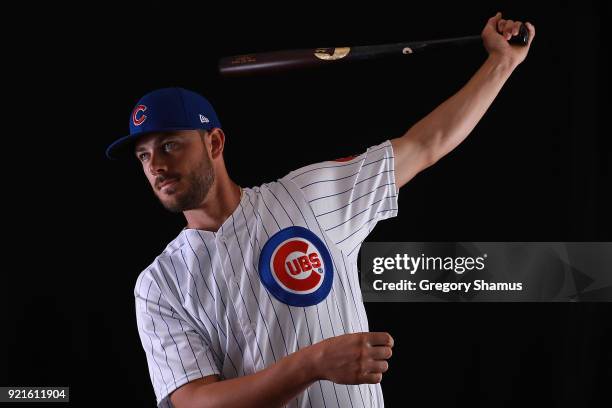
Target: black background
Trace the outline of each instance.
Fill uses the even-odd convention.
[[[219,78],[215,67],[220,56],[288,48],[373,44],[479,34],[487,19],[500,9],[505,17],[531,21],[538,31],[527,60],[515,71],[481,122],[462,145],[400,189],[398,217],[378,224],[367,241],[612,241],[611,145],[608,127],[609,63],[604,34],[608,13],[606,2],[464,2],[374,3],[336,7],[307,4],[231,6],[225,11],[206,3],[175,5],[151,3],[110,8],[97,5],[79,8],[45,10],[13,33],[16,75],[4,79],[19,95],[14,104],[28,118],[6,142],[21,142],[18,153],[4,152],[5,173],[6,233],[10,238],[3,276],[0,385],[68,385],[73,406],[154,406],[154,397],[136,327],[132,292],[137,276],[184,226],[182,217],[166,213],[154,197],[138,165],[105,161],[105,145],[128,132],[128,117],[136,101],[146,92],[163,86],[183,86],[204,94],[215,105],[227,137],[225,159],[231,177],[242,186],[254,186],[280,177],[301,165],[362,152],[367,147],[398,136],[462,86],[487,57],[482,45],[265,77],[230,80]],[[612,382],[612,303],[518,304],[367,303],[371,331],[389,331],[396,341],[391,367],[382,384],[387,406],[512,407],[533,403],[542,406],[610,406],[609,386]]]

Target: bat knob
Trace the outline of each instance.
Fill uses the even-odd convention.
[[[516,45],[520,45],[524,46],[528,44],[529,42],[529,31],[525,25],[526,24],[521,24],[520,28],[519,29],[519,33],[515,36],[513,36],[507,41],[511,44]]]

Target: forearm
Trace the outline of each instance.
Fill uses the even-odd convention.
[[[313,359],[308,347],[283,358],[276,363],[254,374],[216,382],[196,388],[188,397],[186,408],[207,407],[213,408],[218,407],[230,408],[235,407],[283,407],[316,380],[315,370],[310,366]]]
[[[448,99],[408,130],[404,137],[420,144],[426,152],[429,164],[434,163],[453,149],[466,138],[483,116],[517,65],[510,59],[490,55],[484,63],[461,90]]]

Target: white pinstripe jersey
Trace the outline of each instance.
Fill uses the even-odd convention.
[[[252,374],[296,351],[327,338],[347,333],[369,331],[358,279],[357,255],[362,242],[379,220],[397,216],[398,190],[395,183],[393,149],[388,140],[356,157],[318,163],[295,170],[277,181],[245,189],[238,206],[217,232],[185,228],[138,278],[134,290],[139,334],[145,351],[158,406],[172,406],[168,395],[183,384],[215,373],[226,379]],[[384,403],[380,385],[341,385],[326,381],[317,381],[286,405],[292,407],[383,407]],[[305,261],[301,272],[284,272],[287,286],[283,286],[277,275],[266,286],[262,273],[272,261],[264,256],[266,244],[282,234],[304,228],[317,237],[306,239],[283,239],[271,257],[277,259],[280,248],[290,241],[294,244],[319,242],[318,246],[303,250],[318,253],[312,258],[286,262],[289,269]],[[297,277],[320,278],[318,291],[328,283],[329,287],[321,292],[302,296],[288,289]],[[308,305],[293,305],[279,299],[278,290],[291,299],[311,297]],[[284,289],[274,289],[275,282]]]

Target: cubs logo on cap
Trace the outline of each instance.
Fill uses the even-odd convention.
[[[134,126],[139,126],[145,121],[147,117],[144,113],[147,109],[148,108],[144,105],[138,105],[134,110],[133,112],[132,119]]]
[[[325,299],[331,290],[333,279],[333,265],[330,254],[324,243],[311,231],[305,228],[297,226],[293,226],[281,230],[272,236],[263,246],[259,261],[259,269],[260,279],[268,291],[280,301],[286,304],[294,306],[311,306],[319,303]]]

